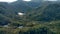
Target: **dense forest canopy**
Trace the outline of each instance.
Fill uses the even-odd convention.
[[[60,34],[60,2],[56,1],[48,1],[42,2],[42,0],[34,0],[30,2],[26,2],[19,0],[18,1],[11,3],[4,2],[0,2],[0,34]],[[35,2],[34,3],[34,1],[35,1]]]

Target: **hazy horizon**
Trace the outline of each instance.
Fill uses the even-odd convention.
[[[41,1],[60,1],[58,0],[21,0],[24,1],[28,2],[31,1],[36,1],[34,2]],[[11,3],[12,2],[19,1],[17,0],[0,0],[0,2],[6,2]]]

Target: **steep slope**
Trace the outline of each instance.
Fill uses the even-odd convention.
[[[10,23],[21,23],[17,20],[16,22],[16,19],[18,19],[18,15],[15,13],[16,12],[11,9],[12,6],[7,3],[4,2],[0,2],[0,25],[7,25],[8,23],[12,24]],[[9,8],[8,9],[8,7],[9,7]],[[17,16],[16,17],[16,15],[17,15]]]
[[[24,13],[25,12],[29,10],[29,9],[33,9],[32,8],[28,6],[25,2],[21,1],[16,1],[16,2],[9,4],[13,7],[12,10],[16,12],[20,12],[20,11]]]
[[[49,3],[47,4],[46,4],[38,8],[34,11],[30,11],[32,12],[29,14],[28,20],[30,17],[31,20],[40,21],[49,21],[56,20],[60,20],[60,7],[59,3],[51,3],[53,4]]]

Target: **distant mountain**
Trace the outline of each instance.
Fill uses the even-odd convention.
[[[26,12],[26,11],[35,9],[42,6],[42,5],[47,4],[60,3],[58,2],[53,2],[55,1],[52,2],[39,0],[38,1],[34,0],[30,1],[31,2],[27,2],[20,0],[17,1],[12,3],[11,2],[11,6],[14,8],[12,8],[14,12],[14,9],[16,11],[17,9],[18,12],[23,11],[21,12]]]
[[[32,21],[52,21],[52,20],[60,20],[60,16],[59,16],[60,14],[59,14],[60,12],[59,11],[60,11],[59,9],[60,9],[59,7],[60,7],[60,5],[59,5],[60,3],[59,2],[44,2],[40,4],[40,3],[37,5],[38,7],[37,8],[33,8],[33,5],[34,5],[34,7],[36,7],[35,5],[37,4],[35,3],[35,5],[34,5],[34,2],[29,2],[28,4],[27,2],[23,2],[23,1],[16,1],[17,2],[11,3],[10,5],[9,3],[0,3],[0,14],[2,14],[3,16],[6,16],[2,18],[4,18],[7,17],[9,20],[13,20],[8,22],[12,22],[14,20],[16,22],[18,21],[18,22],[23,22],[23,21],[30,21],[31,19]],[[21,17],[18,15],[19,12],[25,13],[25,15],[23,17]],[[39,7],[38,5],[40,5]],[[32,4],[31,3],[32,3]],[[0,19],[1,20],[1,19]],[[8,21],[8,20],[7,21]]]
[[[18,9],[23,10],[21,11],[26,11],[30,9],[32,10],[33,9],[40,6],[42,3],[43,2],[32,2],[34,1],[27,2],[20,0],[17,1],[10,4],[15,8],[13,9],[15,9],[19,11]]]
[[[47,3],[45,4],[44,4],[40,7],[36,8],[35,11],[33,11],[29,12],[29,16],[26,18],[36,21],[49,21],[56,20],[60,20],[60,4],[58,3]]]

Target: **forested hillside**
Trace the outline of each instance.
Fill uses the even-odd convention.
[[[11,3],[10,4],[5,2],[0,2],[0,34],[60,34],[60,2],[42,2],[42,3],[37,3],[35,4],[35,2],[34,3],[33,2],[29,2],[29,3],[26,2],[20,2],[20,1],[17,1],[17,2]],[[23,13],[24,15],[20,15],[18,13]],[[33,3],[33,4],[30,4],[30,3]],[[34,7],[33,7],[33,4],[34,4]],[[28,5],[27,5],[28,4]],[[37,5],[38,4],[38,5]],[[38,6],[39,5],[39,6]]]

